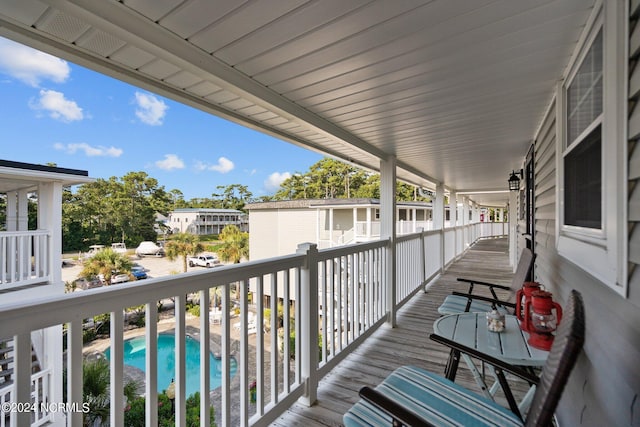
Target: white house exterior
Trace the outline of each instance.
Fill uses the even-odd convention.
[[[317,244],[320,249],[376,240],[380,238],[380,201],[376,199],[355,199],[305,199],[252,203],[245,205],[249,213],[250,235],[250,259],[255,260],[294,253],[299,243],[310,242]],[[433,230],[433,204],[424,202],[399,202],[396,206],[396,234],[401,235]],[[484,222],[485,218],[481,217],[480,206],[469,204],[467,222]],[[495,235],[506,234],[506,225],[503,221],[505,208],[496,208],[496,222],[504,225],[503,232],[496,231]],[[445,209],[444,227],[450,227],[449,205]],[[458,217],[462,221],[463,203],[457,205]]]
[[[183,209],[177,209],[169,213],[168,219],[165,223],[172,232],[186,232],[192,234],[199,235],[218,234],[228,225],[235,225],[242,231],[247,231],[248,225],[247,214],[239,210],[227,209],[191,208],[185,208]]]
[[[5,221],[0,227],[0,308],[13,307],[37,300],[64,294],[64,283],[61,278],[62,258],[62,245],[61,222],[63,187],[92,181],[86,171],[0,160],[0,196],[5,198]],[[29,342],[20,343],[31,350],[33,360],[23,360],[30,365],[26,369],[32,373],[31,385],[37,390],[39,401],[62,401],[62,327],[51,327],[32,331]],[[7,360],[15,359],[12,351],[3,353],[0,357],[0,401],[15,401],[11,396],[14,377],[12,373],[18,369],[15,362]],[[37,229],[28,229],[28,200],[33,194],[37,200]],[[36,413],[35,422],[53,421],[62,414],[51,413]],[[14,340],[2,340],[2,347],[13,348],[16,344]]]
[[[116,320],[127,302],[146,303],[151,310],[157,298],[198,290],[206,293],[210,284],[255,279],[259,285],[285,269],[301,279],[303,293],[321,276],[331,284],[342,279],[324,276],[316,260],[337,262],[359,250],[386,268],[372,275],[385,303],[371,323],[394,326],[397,307],[407,295],[399,280],[422,260],[412,257],[423,248],[440,269],[479,235],[474,224],[444,228],[444,192],[450,193],[450,206],[469,199],[481,206],[510,206],[509,234],[514,265],[520,248],[528,245],[537,254],[533,274],[563,304],[572,288],[583,294],[586,316],[586,342],[555,413],[561,426],[640,425],[640,227],[640,149],[640,67],[640,3],[636,0],[589,0],[358,2],[230,2],[222,9],[199,2],[108,1],[26,0],[0,3],[2,35],[211,113],[325,154],[381,172],[380,241],[319,251],[313,247],[299,248],[298,254],[164,281],[153,281],[135,288],[105,289],[51,302],[80,314],[109,311]],[[434,232],[406,251],[396,232],[395,184],[398,179],[436,191],[433,209]],[[265,409],[257,423],[268,424],[298,398],[310,406],[317,400],[317,381],[335,365],[319,366],[311,348],[317,344],[317,318],[306,316],[300,358],[304,361],[286,398]],[[16,309],[0,308],[0,324],[12,327],[8,334],[26,335],[33,329],[75,321],[72,314],[34,303]],[[522,170],[521,192],[504,193],[510,173]],[[305,294],[304,307],[317,315],[317,294]],[[113,417],[121,417],[123,399],[112,393]],[[28,398],[27,376],[18,374],[20,396]],[[184,412],[184,396],[177,395],[178,415]],[[422,275],[407,282],[417,291]],[[184,314],[182,297],[177,296],[177,312]],[[82,399],[77,387],[70,388],[76,401]],[[120,346],[122,331],[117,332],[114,342]],[[122,366],[114,362],[113,372],[119,374]],[[239,353],[249,348],[245,339]],[[70,352],[81,357],[81,347]]]

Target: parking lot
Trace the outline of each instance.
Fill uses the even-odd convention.
[[[172,261],[165,257],[147,257],[139,258],[135,255],[131,256],[132,263],[133,262],[143,266],[149,278],[159,277],[183,272],[183,263],[181,258]],[[80,277],[80,273],[82,269],[82,262],[76,261],[66,258],[65,266],[62,269],[62,280],[65,282],[71,282]],[[204,267],[187,267],[188,271],[193,271],[202,270]]]

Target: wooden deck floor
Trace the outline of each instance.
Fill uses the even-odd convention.
[[[320,381],[317,405],[308,408],[298,402],[271,425],[278,426],[342,426],[342,416],[358,399],[358,391],[363,385],[376,386],[393,370],[401,365],[416,365],[442,375],[448,354],[446,348],[428,339],[434,320],[439,317],[437,308],[445,297],[453,290],[466,291],[466,286],[462,286],[456,281],[456,277],[471,277],[495,283],[510,285],[513,273],[509,265],[506,239],[486,239],[478,242],[459,260],[452,264],[445,273],[433,282],[426,293],[420,291],[398,311],[397,328],[390,328],[384,325]],[[461,363],[456,382],[470,389],[478,390],[466,366]],[[526,388],[523,384],[516,387],[515,394],[521,393]]]

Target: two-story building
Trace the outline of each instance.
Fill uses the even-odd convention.
[[[241,211],[232,209],[194,208],[177,209],[169,213],[168,218],[165,222],[172,232],[184,232],[196,235],[220,234],[226,225],[235,225],[242,231],[248,231],[248,218],[247,214]]]

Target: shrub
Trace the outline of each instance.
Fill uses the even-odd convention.
[[[125,425],[129,427],[145,427],[145,397],[140,397],[135,399],[130,403],[125,411],[124,418]],[[174,415],[171,400],[163,393],[158,395],[158,425],[161,427],[167,427],[175,425]],[[186,399],[186,427],[195,427],[200,426],[200,395],[197,391]],[[213,427],[214,424],[214,408],[210,407],[210,422]]]

